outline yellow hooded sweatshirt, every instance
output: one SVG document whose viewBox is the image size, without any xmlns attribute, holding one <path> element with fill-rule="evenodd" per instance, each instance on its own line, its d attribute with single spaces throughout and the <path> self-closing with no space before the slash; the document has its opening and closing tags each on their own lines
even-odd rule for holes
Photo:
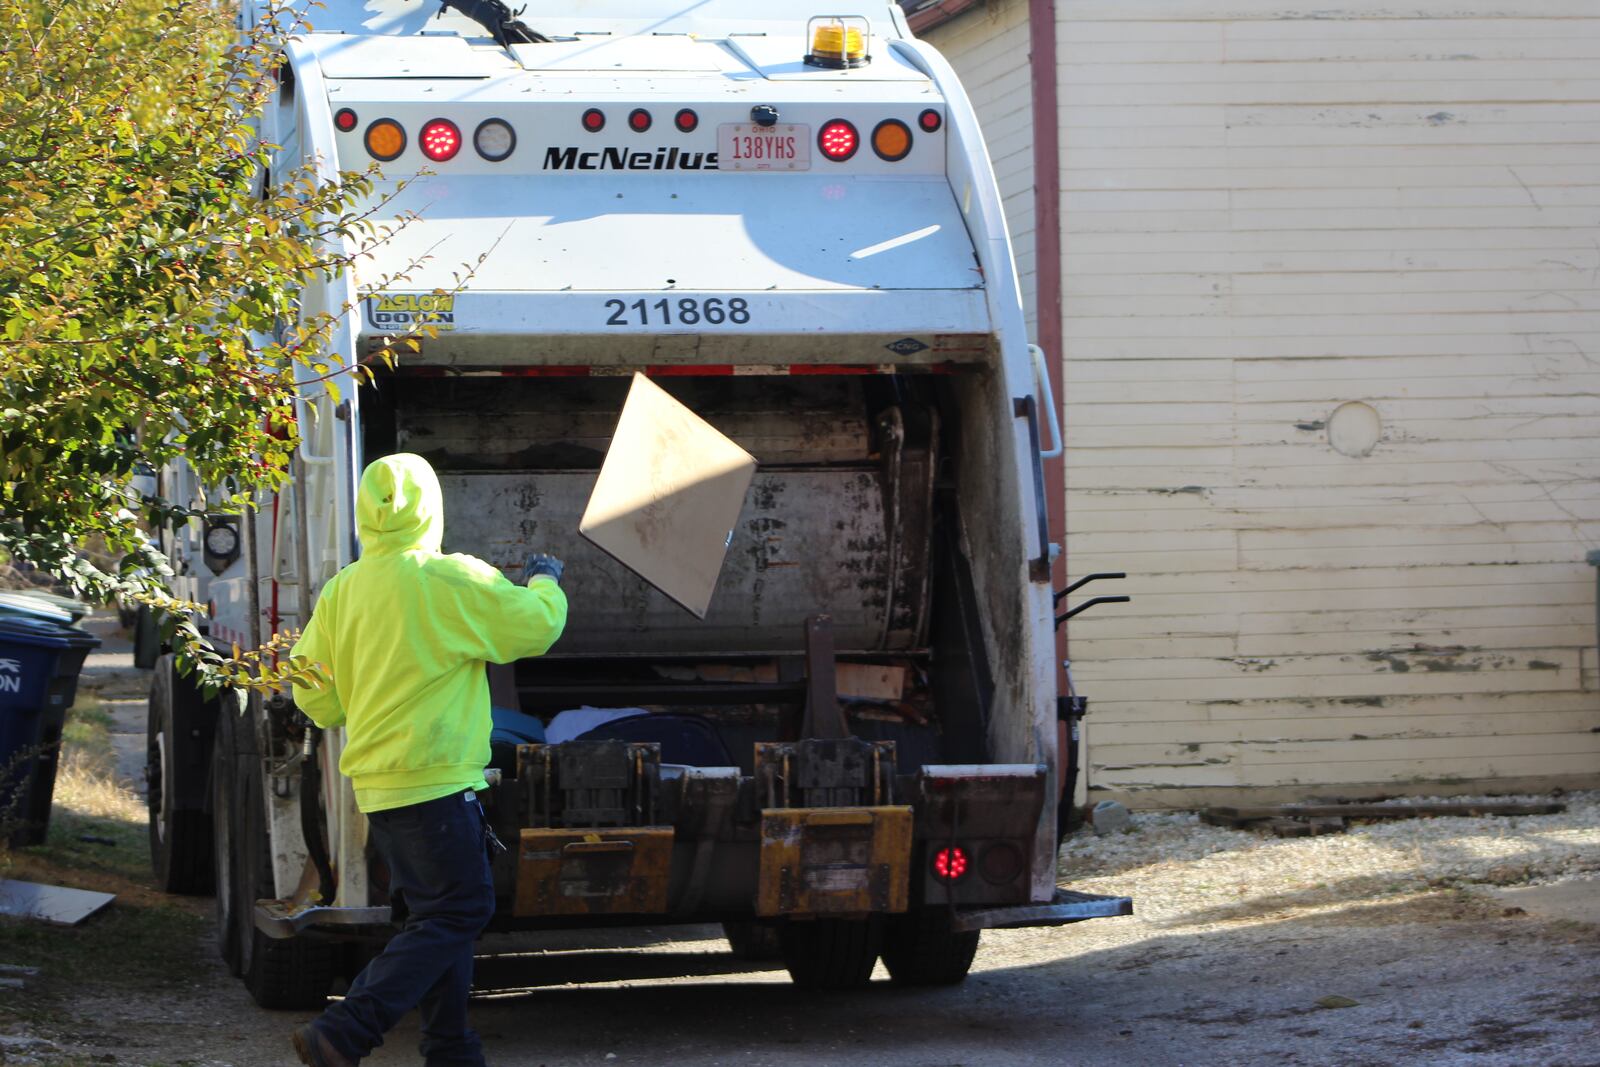
<svg viewBox="0 0 1600 1067">
<path fill-rule="evenodd" d="M 294 687 L 299 708 L 323 729 L 344 725 L 347 738 L 339 769 L 352 780 L 359 809 L 372 812 L 414 804 L 471 788 L 487 788 L 482 774 L 490 755 L 491 714 L 485 662 L 504 663 L 542 654 L 561 636 L 567 616 L 567 598 L 554 580 L 536 577 L 524 588 L 474 556 L 440 553 L 443 529 L 442 498 L 435 473 L 422 457 L 398 453 L 368 465 L 359 486 L 357 521 L 364 554 L 326 583 L 293 654 L 323 665 L 332 676 L 330 687 Z"/>
</svg>

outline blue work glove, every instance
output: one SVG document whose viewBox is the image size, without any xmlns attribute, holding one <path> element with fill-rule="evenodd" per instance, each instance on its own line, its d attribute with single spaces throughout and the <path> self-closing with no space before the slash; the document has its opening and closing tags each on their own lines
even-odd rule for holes
<svg viewBox="0 0 1600 1067">
<path fill-rule="evenodd" d="M 565 571 L 563 561 L 552 555 L 540 553 L 529 556 L 524 565 L 521 582 L 525 585 L 536 576 L 547 576 L 555 580 L 559 584 Z"/>
</svg>

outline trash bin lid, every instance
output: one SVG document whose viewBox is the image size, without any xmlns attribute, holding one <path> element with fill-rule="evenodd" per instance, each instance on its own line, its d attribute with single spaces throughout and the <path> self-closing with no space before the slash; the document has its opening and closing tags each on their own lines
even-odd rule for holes
<svg viewBox="0 0 1600 1067">
<path fill-rule="evenodd" d="M 69 625 L 76 620 L 72 614 L 61 605 L 54 604 L 46 600 L 15 591 L 0 591 L 0 616 L 23 616 L 44 619 L 60 625 Z"/>
<path fill-rule="evenodd" d="M 75 623 L 89 613 L 91 607 L 84 602 L 40 589 L 25 589 L 0 592 L 0 605 L 9 602 L 14 598 L 20 598 L 29 605 L 44 605 L 68 616 L 71 622 Z"/>
<path fill-rule="evenodd" d="M 15 643 L 56 649 L 98 647 L 99 639 L 84 631 L 41 618 L 18 614 L 0 614 L 0 644 Z"/>
</svg>

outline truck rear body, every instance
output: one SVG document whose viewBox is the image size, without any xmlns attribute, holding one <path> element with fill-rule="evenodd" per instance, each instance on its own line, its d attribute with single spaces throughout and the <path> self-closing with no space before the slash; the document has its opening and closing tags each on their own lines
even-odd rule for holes
<svg viewBox="0 0 1600 1067">
<path fill-rule="evenodd" d="M 600 708 L 581 737 L 494 744 L 487 808 L 509 851 L 494 862 L 502 929 L 712 920 L 782 925 L 937 918 L 950 931 L 1127 913 L 1127 900 L 1059 896 L 1056 875 L 1056 674 L 1040 460 L 1041 408 L 999 201 L 971 107 L 942 58 L 910 37 L 895 5 L 864 4 L 872 62 L 851 70 L 809 66 L 808 8 L 711 1 L 682 15 L 665 3 L 580 3 L 533 21 L 552 42 L 501 47 L 456 12 L 431 22 L 399 2 L 331 12 L 291 45 L 281 104 L 262 121 L 285 161 L 356 170 L 387 154 L 378 194 L 412 216 L 352 272 L 305 296 L 308 311 L 351 309 L 335 341 L 344 361 L 362 360 L 425 326 L 375 384 L 306 403 L 294 484 L 247 523 L 246 551 L 210 582 L 213 640 L 253 646 L 274 628 L 300 624 L 317 588 L 360 551 L 353 523 L 354 484 L 366 461 L 398 450 L 423 454 L 438 470 L 446 501 L 444 550 L 473 554 L 514 575 L 532 550 L 564 557 L 571 620 L 556 648 L 496 679 L 496 700 L 557 729 L 561 714 Z M 576 532 L 633 373 L 645 373 L 759 460 L 708 614 L 698 620 Z M 272 864 L 255 927 L 273 936 L 381 931 L 388 914 L 384 880 L 338 765 L 338 731 L 314 748 L 286 701 L 249 702 Z"/>
</svg>

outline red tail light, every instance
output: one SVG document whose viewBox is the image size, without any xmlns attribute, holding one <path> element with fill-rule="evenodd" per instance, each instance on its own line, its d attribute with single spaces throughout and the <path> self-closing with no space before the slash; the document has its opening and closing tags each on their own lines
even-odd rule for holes
<svg viewBox="0 0 1600 1067">
<path fill-rule="evenodd" d="M 938 850 L 933 859 L 932 868 L 934 875 L 941 880 L 952 883 L 960 880 L 968 872 L 969 862 L 966 852 L 957 845 Z"/>
<path fill-rule="evenodd" d="M 938 131 L 942 125 L 942 116 L 936 109 L 926 109 L 919 115 L 919 125 L 925 131 L 930 133 Z"/>
<path fill-rule="evenodd" d="M 452 122 L 442 119 L 435 119 L 427 123 L 423 128 L 419 137 L 419 144 L 423 153 L 428 159 L 438 162 L 446 161 L 454 157 L 459 151 L 462 145 L 462 138 L 459 128 Z"/>
<path fill-rule="evenodd" d="M 818 135 L 818 146 L 822 153 L 831 160 L 841 162 L 853 157 L 859 146 L 860 140 L 858 132 L 854 125 L 844 119 L 835 119 L 823 124 Z"/>
<path fill-rule="evenodd" d="M 675 117 L 675 124 L 680 131 L 686 133 L 694 131 L 698 125 L 699 119 L 697 113 L 691 109 L 686 108 L 678 111 Z"/>
<path fill-rule="evenodd" d="M 349 108 L 342 108 L 335 113 L 334 120 L 337 129 L 343 132 L 349 132 L 355 129 L 359 121 L 356 112 Z"/>
<path fill-rule="evenodd" d="M 630 128 L 637 132 L 644 132 L 650 129 L 652 122 L 652 117 L 649 111 L 641 108 L 632 111 L 629 116 L 628 121 Z"/>
<path fill-rule="evenodd" d="M 604 113 L 600 110 L 595 108 L 590 108 L 583 113 L 582 124 L 585 130 L 592 133 L 602 131 L 606 121 Z"/>
</svg>

